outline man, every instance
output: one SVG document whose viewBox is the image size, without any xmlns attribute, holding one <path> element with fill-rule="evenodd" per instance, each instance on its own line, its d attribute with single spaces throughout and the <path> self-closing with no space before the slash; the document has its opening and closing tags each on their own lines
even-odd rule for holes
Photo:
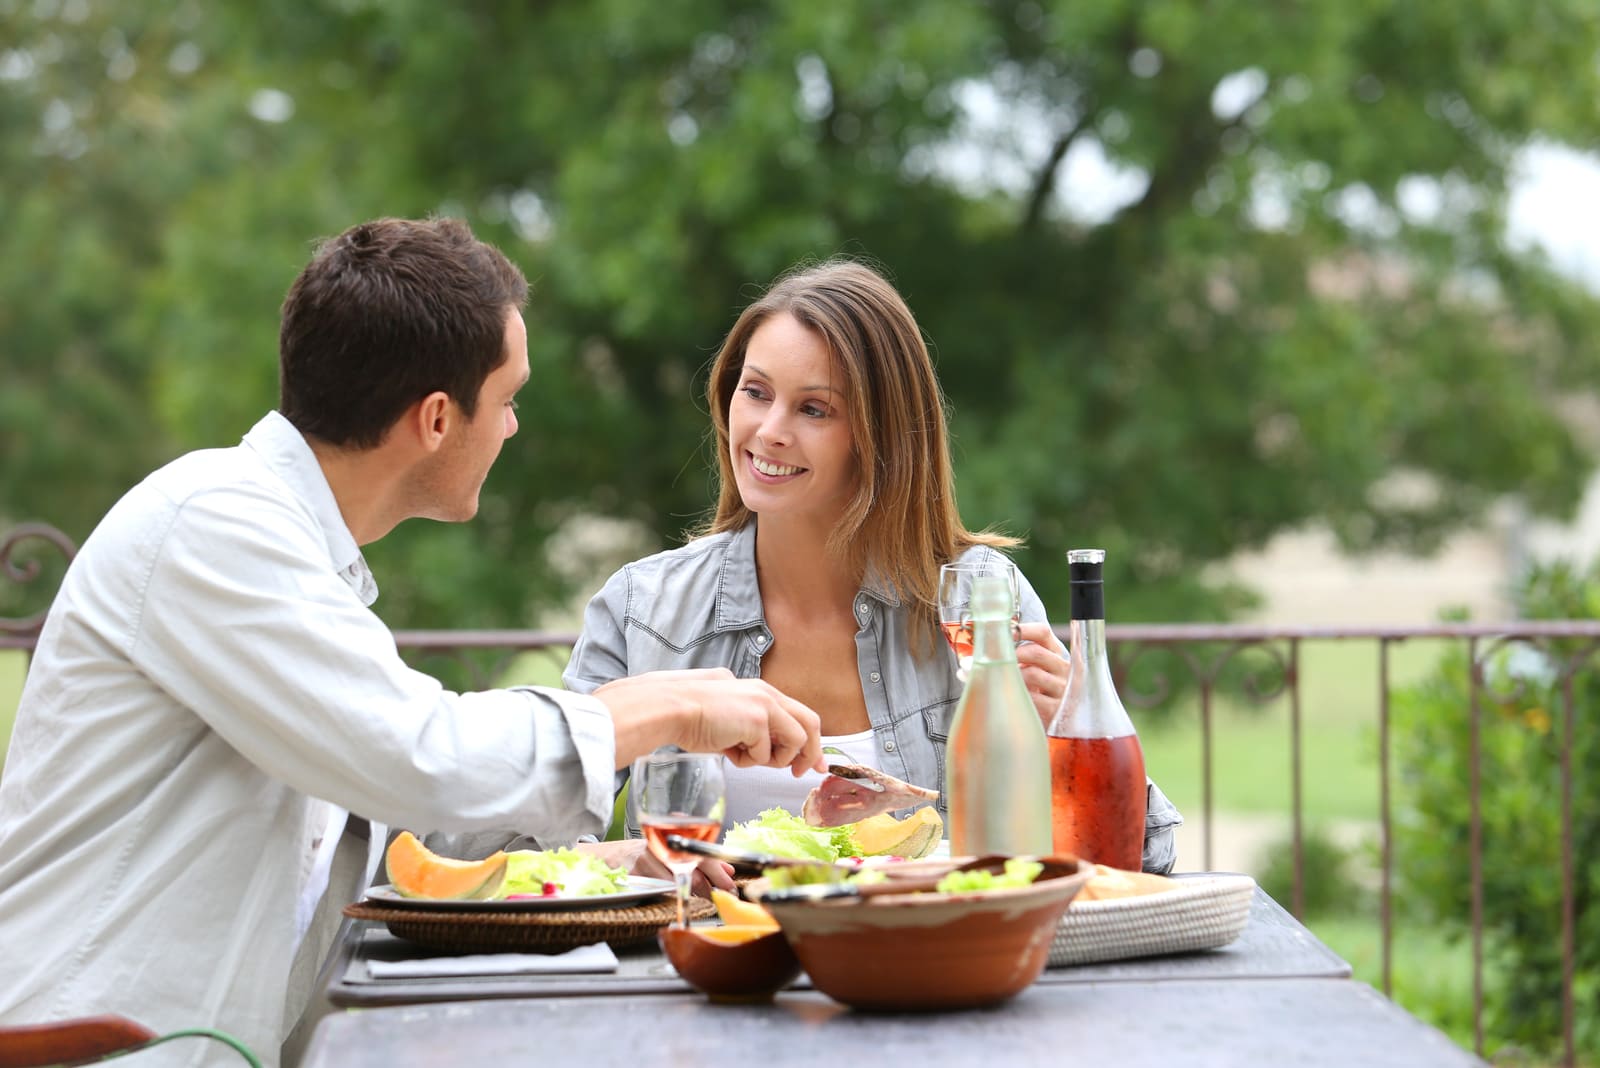
<svg viewBox="0 0 1600 1068">
<path fill-rule="evenodd" d="M 763 683 L 704 673 L 635 677 L 585 696 L 541 689 L 455 694 L 401 662 L 391 635 L 369 607 L 378 592 L 359 550 L 410 516 L 462 522 L 476 513 L 481 486 L 503 443 L 517 429 L 514 396 L 529 378 L 521 273 L 459 222 L 380 220 L 355 227 L 324 245 L 294 283 L 283 306 L 280 346 L 281 402 L 233 448 L 193 452 L 151 475 L 110 510 L 71 566 L 47 620 L 25 685 L 0 793 L 0 1023 L 20 1024 L 117 1011 L 159 1030 L 208 1025 L 234 1034 L 272 1061 L 300 1012 L 339 915 L 368 869 L 367 823 L 464 832 L 512 825 L 547 843 L 602 833 L 612 808 L 613 771 L 661 745 L 727 754 L 738 763 L 805 768 L 822 766 L 816 714 Z M 210 1051 L 170 1044 L 152 1054 L 192 1064 Z"/>
</svg>

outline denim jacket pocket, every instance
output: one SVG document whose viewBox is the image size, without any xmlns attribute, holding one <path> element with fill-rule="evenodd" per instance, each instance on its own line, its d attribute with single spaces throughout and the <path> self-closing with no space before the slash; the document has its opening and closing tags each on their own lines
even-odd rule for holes
<svg viewBox="0 0 1600 1068">
<path fill-rule="evenodd" d="M 916 775 L 927 773 L 922 769 L 917 769 L 912 775 L 919 784 L 941 791 L 936 805 L 942 817 L 948 818 L 948 806 L 945 794 L 947 778 L 946 767 L 946 755 L 951 721 L 958 701 L 953 698 L 940 701 L 921 709 L 924 731 L 931 744 L 930 748 L 933 757 L 932 782 L 922 782 Z"/>
</svg>

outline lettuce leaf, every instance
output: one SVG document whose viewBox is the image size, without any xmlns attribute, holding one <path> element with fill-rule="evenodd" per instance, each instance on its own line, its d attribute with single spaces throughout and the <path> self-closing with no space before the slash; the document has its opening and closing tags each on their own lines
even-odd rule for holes
<svg viewBox="0 0 1600 1068">
<path fill-rule="evenodd" d="M 746 851 L 793 858 L 829 861 L 861 855 L 850 834 L 849 825 L 829 828 L 812 827 L 797 816 L 781 808 L 772 808 L 759 813 L 755 819 L 736 824 L 728 830 L 724 839 L 725 845 Z"/>
<path fill-rule="evenodd" d="M 1003 873 L 998 874 L 988 871 L 953 871 L 943 877 L 936 886 L 936 892 L 953 893 L 1030 885 L 1044 869 L 1040 862 L 1012 858 L 1006 861 Z"/>
<path fill-rule="evenodd" d="M 626 888 L 626 872 L 608 865 L 598 857 L 567 848 L 545 851 L 520 850 L 508 852 L 506 877 L 497 896 L 501 898 L 515 894 L 542 894 L 545 882 L 555 883 L 563 896 L 586 896 L 616 893 Z"/>
</svg>

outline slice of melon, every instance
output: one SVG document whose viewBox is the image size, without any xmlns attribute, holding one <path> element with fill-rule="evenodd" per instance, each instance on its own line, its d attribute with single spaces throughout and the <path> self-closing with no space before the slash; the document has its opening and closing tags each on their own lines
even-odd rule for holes
<svg viewBox="0 0 1600 1068">
<path fill-rule="evenodd" d="M 713 888 L 711 892 L 712 901 L 716 908 L 720 919 L 725 925 L 736 926 L 762 927 L 774 930 L 778 929 L 779 925 L 775 918 L 761 905 L 745 901 L 726 891 L 719 888 Z"/>
<path fill-rule="evenodd" d="M 761 925 L 727 924 L 719 927 L 692 927 L 688 929 L 690 933 L 711 942 L 729 945 L 738 945 L 777 933 L 780 928 L 775 924 L 771 926 Z"/>
<path fill-rule="evenodd" d="M 386 852 L 386 863 L 391 885 L 403 896 L 420 898 L 485 900 L 494 897 L 504 880 L 507 866 L 507 856 L 502 850 L 478 862 L 441 857 L 429 850 L 409 831 L 403 831 L 391 843 Z"/>
<path fill-rule="evenodd" d="M 864 855 L 891 855 L 914 859 L 925 856 L 938 845 L 945 826 L 936 808 L 930 805 L 918 809 L 904 820 L 896 819 L 892 813 L 886 813 L 860 821 L 851 827 L 850 834 L 857 847 Z"/>
</svg>

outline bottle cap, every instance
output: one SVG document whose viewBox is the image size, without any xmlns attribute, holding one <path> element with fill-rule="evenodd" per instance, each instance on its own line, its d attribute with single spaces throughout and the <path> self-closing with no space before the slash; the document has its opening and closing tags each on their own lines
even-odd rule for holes
<svg viewBox="0 0 1600 1068">
<path fill-rule="evenodd" d="M 1074 583 L 1087 582 L 1101 582 L 1105 552 L 1101 549 L 1074 549 L 1067 552 L 1070 581 Z"/>
<path fill-rule="evenodd" d="M 971 598 L 972 617 L 975 622 L 987 620 L 1010 620 L 1012 613 L 1012 596 L 1009 584 L 1004 577 L 997 574 L 980 574 L 973 579 Z"/>
</svg>

